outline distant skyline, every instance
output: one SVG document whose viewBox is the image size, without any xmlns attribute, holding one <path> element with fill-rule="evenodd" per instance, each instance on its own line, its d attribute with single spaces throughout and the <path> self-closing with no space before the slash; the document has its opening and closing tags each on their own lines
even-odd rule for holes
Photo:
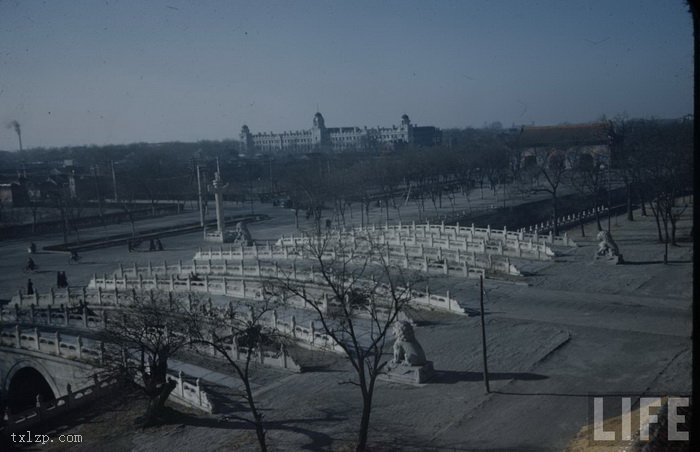
<svg viewBox="0 0 700 452">
<path fill-rule="evenodd" d="M 18 143 L 12 120 L 20 123 L 24 148 L 75 145 L 237 139 L 242 125 L 247 124 L 253 133 L 308 129 L 318 108 L 329 126 L 392 126 L 406 112 L 414 123 L 444 128 L 478 126 L 500 120 L 504 127 L 534 123 L 538 125 L 595 121 L 600 115 L 673 118 L 692 113 L 693 77 L 692 20 L 685 0 L 555 1 L 310 1 L 92 1 L 88 0 L 0 1 L 0 150 L 16 151 Z"/>
</svg>

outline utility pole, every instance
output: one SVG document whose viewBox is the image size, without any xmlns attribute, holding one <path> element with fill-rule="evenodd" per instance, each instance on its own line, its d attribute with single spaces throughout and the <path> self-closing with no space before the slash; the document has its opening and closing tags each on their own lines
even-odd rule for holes
<svg viewBox="0 0 700 452">
<path fill-rule="evenodd" d="M 503 207 L 505 210 L 506 206 L 506 178 L 504 175 L 503 180 Z"/>
<path fill-rule="evenodd" d="M 201 165 L 196 165 L 197 176 L 198 196 L 198 203 L 200 215 L 200 226 L 204 228 L 205 224 L 204 214 L 203 197 L 201 178 L 200 172 L 201 172 Z"/>
<path fill-rule="evenodd" d="M 96 196 L 97 196 L 99 216 L 100 216 L 101 221 L 103 221 L 103 209 L 100 189 L 98 180 L 97 175 L 98 177 L 98 168 L 95 164 L 92 168 L 93 175 L 95 187 Z"/>
<path fill-rule="evenodd" d="M 608 168 L 608 200 L 608 232 L 612 231 L 611 230 L 611 169 L 609 165 Z"/>
<path fill-rule="evenodd" d="M 111 166 L 112 178 L 113 182 L 114 198 L 115 203 L 118 202 L 118 198 L 117 183 L 115 170 L 114 166 L 114 162 L 112 159 L 110 162 Z"/>
<path fill-rule="evenodd" d="M 482 343 L 483 365 L 483 375 L 486 393 L 490 393 L 489 381 L 488 376 L 487 359 L 486 336 L 485 329 L 484 310 L 483 295 L 484 297 L 483 276 L 482 274 L 480 277 L 480 301 L 481 323 Z"/>
</svg>

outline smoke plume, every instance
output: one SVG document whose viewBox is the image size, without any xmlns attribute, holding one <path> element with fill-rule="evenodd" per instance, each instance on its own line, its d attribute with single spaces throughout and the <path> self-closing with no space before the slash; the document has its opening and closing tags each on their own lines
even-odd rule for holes
<svg viewBox="0 0 700 452">
<path fill-rule="evenodd" d="M 19 142 L 19 146 L 20 152 L 22 149 L 22 144 L 21 127 L 18 121 L 14 120 L 13 120 L 8 123 L 7 127 L 14 130 L 17 135 Z"/>
</svg>

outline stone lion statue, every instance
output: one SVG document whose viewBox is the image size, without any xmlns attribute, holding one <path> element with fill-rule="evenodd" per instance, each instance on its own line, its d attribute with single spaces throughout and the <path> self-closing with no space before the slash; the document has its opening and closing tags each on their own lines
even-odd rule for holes
<svg viewBox="0 0 700 452">
<path fill-rule="evenodd" d="M 252 246 L 253 242 L 252 237 L 244 221 L 237 222 L 235 233 L 235 238 L 234 243 L 242 243 L 248 246 Z"/>
<path fill-rule="evenodd" d="M 596 255 L 597 256 L 612 257 L 616 257 L 620 255 L 619 250 L 617 245 L 614 241 L 611 235 L 608 231 L 603 230 L 598 233 L 596 238 L 600 241 Z"/>
<path fill-rule="evenodd" d="M 393 327 L 393 332 L 396 338 L 393 348 L 393 358 L 392 363 L 397 365 L 402 364 L 410 366 L 420 366 L 425 365 L 427 361 L 424 351 L 416 339 L 411 324 L 405 321 L 396 321 Z"/>
</svg>

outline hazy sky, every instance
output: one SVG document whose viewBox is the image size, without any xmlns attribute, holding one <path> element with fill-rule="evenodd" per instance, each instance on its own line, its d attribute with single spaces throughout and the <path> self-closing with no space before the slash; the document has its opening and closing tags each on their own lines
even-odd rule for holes
<svg viewBox="0 0 700 452">
<path fill-rule="evenodd" d="M 484 122 L 501 121 L 505 126 L 588 121 L 625 112 L 632 117 L 678 117 L 692 112 L 692 22 L 684 0 L 518 1 L 306 1 L 106 1 L 88 0 L 0 1 L 0 149 L 16 150 L 18 138 L 7 124 L 16 119 L 22 126 L 24 147 L 236 138 L 244 123 L 254 132 L 308 129 L 318 105 L 329 126 L 388 126 L 399 123 L 401 114 L 407 113 L 414 123 L 447 127 L 483 126 Z"/>
</svg>

